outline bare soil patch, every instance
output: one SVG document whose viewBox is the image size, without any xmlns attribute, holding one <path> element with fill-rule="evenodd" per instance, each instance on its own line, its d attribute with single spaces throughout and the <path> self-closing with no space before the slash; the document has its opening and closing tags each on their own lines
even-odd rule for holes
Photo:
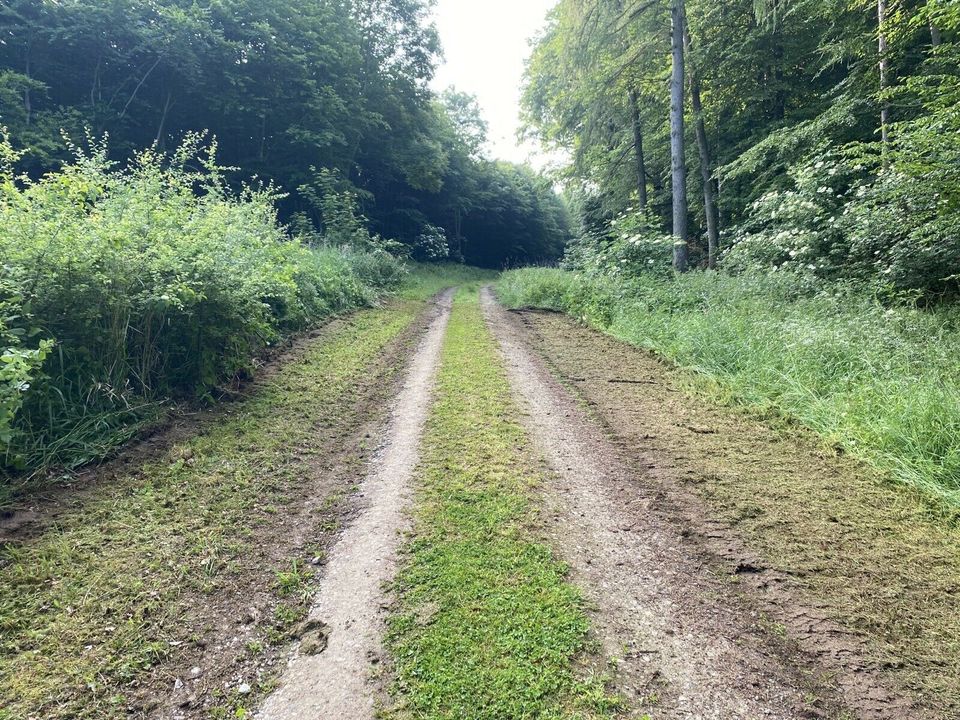
<svg viewBox="0 0 960 720">
<path fill-rule="evenodd" d="M 682 392 L 680 377 L 651 356 L 555 314 L 506 312 L 490 307 L 491 321 L 505 343 L 515 379 L 531 400 L 535 414 L 531 424 L 556 468 L 557 538 L 598 605 L 598 627 L 613 645 L 635 636 L 655 642 L 626 648 L 620 681 L 641 696 L 659 695 L 659 717 L 667 707 L 672 717 L 770 717 L 954 718 L 958 704 L 958 583 L 960 563 L 956 533 L 931 521 L 916 500 L 881 484 L 856 464 L 835 456 L 802 431 L 781 433 L 736 411 L 720 408 Z M 540 358 L 523 357 L 525 347 L 535 348 Z"/>
</svg>

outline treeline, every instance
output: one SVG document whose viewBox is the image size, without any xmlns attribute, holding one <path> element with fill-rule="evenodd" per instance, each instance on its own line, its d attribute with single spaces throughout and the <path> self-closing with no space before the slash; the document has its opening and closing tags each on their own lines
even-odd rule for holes
<svg viewBox="0 0 960 720">
<path fill-rule="evenodd" d="M 109 135 L 111 158 L 127 158 L 146 148 L 173 151 L 187 133 L 204 130 L 217 138 L 221 163 L 237 168 L 232 181 L 257 177 L 289 194 L 281 203 L 282 217 L 301 229 L 308 220 L 322 231 L 326 221 L 317 194 L 331 189 L 354 194 L 372 232 L 401 241 L 425 259 L 445 255 L 474 264 L 494 267 L 557 257 L 568 233 L 565 212 L 550 185 L 523 168 L 483 159 L 485 126 L 472 99 L 453 92 L 439 98 L 427 88 L 440 54 L 439 40 L 428 18 L 428 0 L 320 0 L 304 3 L 287 0 L 159 0 L 155 2 L 80 0 L 11 0 L 0 5 L 0 123 L 8 125 L 14 146 L 29 149 L 20 166 L 35 179 L 68 159 L 61 132 L 74 140 Z"/>
<path fill-rule="evenodd" d="M 910 293 L 927 298 L 956 294 L 960 284 L 960 4 L 940 0 L 560 0 L 529 61 L 524 101 L 529 130 L 550 144 L 573 150 L 567 181 L 574 190 L 583 239 L 576 244 L 574 264 L 603 266 L 614 272 L 721 266 L 732 272 L 792 270 L 818 278 L 855 280 L 892 294 Z"/>
</svg>

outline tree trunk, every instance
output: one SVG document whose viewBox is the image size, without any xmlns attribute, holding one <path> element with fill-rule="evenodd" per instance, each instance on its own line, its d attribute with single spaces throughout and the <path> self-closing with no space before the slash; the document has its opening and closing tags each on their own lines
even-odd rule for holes
<svg viewBox="0 0 960 720">
<path fill-rule="evenodd" d="M 170 110 L 173 104 L 172 92 L 168 92 L 166 98 L 160 121 L 155 139 L 154 144 L 158 149 L 163 150 L 164 146 L 163 139 L 164 132 L 169 113 Z"/>
<path fill-rule="evenodd" d="M 936 23 L 936 19 L 931 15 L 929 22 L 929 26 L 931 38 L 931 43 L 934 48 L 939 47 L 942 43 L 942 39 L 941 32 Z M 932 3 L 928 3 L 929 7 Z"/>
<path fill-rule="evenodd" d="M 266 134 L 267 114 L 264 112 L 261 116 L 261 135 L 258 153 L 258 158 L 261 163 L 265 161 L 266 157 Z"/>
<path fill-rule="evenodd" d="M 26 126 L 30 127 L 32 120 L 32 101 L 29 81 L 24 88 L 23 98 L 26 122 Z M 32 38 L 27 41 L 25 61 L 25 75 L 28 80 L 32 80 L 31 71 Z"/>
<path fill-rule="evenodd" d="M 634 146 L 640 210 L 646 210 L 648 204 L 647 181 L 643 141 L 643 130 L 639 107 L 638 92 L 632 89 L 629 94 L 629 101 L 633 128 Z"/>
<path fill-rule="evenodd" d="M 689 82 L 691 97 L 691 105 L 696 125 L 696 137 L 700 162 L 703 190 L 705 219 L 706 219 L 708 243 L 708 266 L 711 270 L 716 268 L 719 243 L 719 226 L 716 199 L 713 183 L 711 159 L 703 114 L 699 73 L 693 66 L 689 73 Z M 687 28 L 684 34 L 685 51 L 688 57 L 692 56 L 692 42 Z"/>
<path fill-rule="evenodd" d="M 674 240 L 673 263 L 675 270 L 679 272 L 687 272 L 689 265 L 688 222 L 688 210 L 686 192 L 685 136 L 684 110 L 685 86 L 685 57 L 683 40 L 685 20 L 684 0 L 672 0 L 672 67 L 671 90 L 671 117 L 670 124 L 673 209 L 673 232 Z"/>
<path fill-rule="evenodd" d="M 878 0 L 878 23 L 880 88 L 882 94 L 887 89 L 889 77 L 889 65 L 887 31 L 887 0 Z M 885 152 L 890 141 L 889 132 L 890 108 L 886 99 L 881 100 L 881 137 Z"/>
</svg>

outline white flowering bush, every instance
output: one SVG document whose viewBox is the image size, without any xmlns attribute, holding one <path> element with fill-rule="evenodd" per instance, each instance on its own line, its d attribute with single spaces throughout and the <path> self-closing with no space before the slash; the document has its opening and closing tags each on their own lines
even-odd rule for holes
<svg viewBox="0 0 960 720">
<path fill-rule="evenodd" d="M 850 239 L 850 264 L 871 272 L 881 285 L 894 291 L 915 291 L 926 295 L 955 294 L 960 290 L 960 146 L 960 109 L 950 106 L 938 113 L 899 127 L 898 137 L 890 154 L 888 167 L 879 169 L 874 180 L 861 185 L 845 210 L 844 229 Z"/>
<path fill-rule="evenodd" d="M 629 278 L 644 274 L 669 274 L 671 270 L 673 240 L 660 229 L 658 223 L 647 215 L 631 207 L 611 221 L 608 233 L 604 236 L 588 235 L 580 238 L 569 246 L 564 262 L 565 267 L 582 271 L 594 275 L 615 278 Z"/>
<path fill-rule="evenodd" d="M 427 224 L 416 239 L 413 249 L 413 255 L 415 259 L 427 262 L 433 262 L 448 259 L 450 255 L 449 243 L 444 229 L 433 225 Z"/>
<path fill-rule="evenodd" d="M 837 274 L 845 268 L 848 249 L 842 221 L 845 206 L 850 194 L 851 180 L 858 170 L 834 155 L 803 164 L 791 173 L 794 188 L 765 194 L 752 204 L 748 219 L 732 231 L 730 246 L 722 258 L 722 266 L 733 273 L 761 269 L 804 271 L 824 275 Z"/>
<path fill-rule="evenodd" d="M 894 126 L 892 143 L 885 149 L 878 143 L 862 144 L 806 162 L 791 173 L 792 187 L 764 195 L 752 205 L 748 218 L 729 234 L 731 244 L 723 258 L 723 267 L 732 272 L 755 270 L 790 270 L 812 273 L 821 278 L 865 280 L 884 292 L 933 297 L 960 293 L 960 110 L 955 103 L 947 103 L 921 118 Z M 960 98 L 960 80 L 956 91 Z"/>
</svg>

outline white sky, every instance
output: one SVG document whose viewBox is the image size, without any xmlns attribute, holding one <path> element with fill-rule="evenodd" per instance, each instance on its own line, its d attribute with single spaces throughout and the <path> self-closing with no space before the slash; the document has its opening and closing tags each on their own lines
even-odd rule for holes
<svg viewBox="0 0 960 720">
<path fill-rule="evenodd" d="M 495 158 L 519 162 L 530 161 L 539 168 L 547 161 L 536 144 L 520 146 L 516 137 L 520 124 L 520 99 L 524 62 L 530 53 L 529 41 L 545 25 L 548 12 L 558 0 L 438 0 L 435 15 L 447 62 L 438 69 L 433 85 L 438 92 L 452 85 L 461 91 L 476 95 L 489 126 L 490 154 Z"/>
</svg>

